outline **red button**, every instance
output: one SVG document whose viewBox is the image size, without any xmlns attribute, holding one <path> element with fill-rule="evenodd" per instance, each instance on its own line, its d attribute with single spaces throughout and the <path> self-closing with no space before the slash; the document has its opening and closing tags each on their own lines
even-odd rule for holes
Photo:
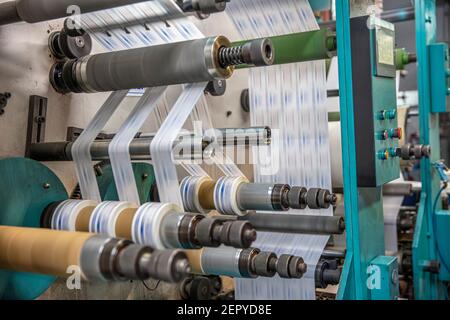
<svg viewBox="0 0 450 320">
<path fill-rule="evenodd" d="M 403 133 L 402 128 L 395 128 L 397 129 L 393 129 L 393 131 L 391 137 L 392 138 L 402 139 Z"/>
</svg>

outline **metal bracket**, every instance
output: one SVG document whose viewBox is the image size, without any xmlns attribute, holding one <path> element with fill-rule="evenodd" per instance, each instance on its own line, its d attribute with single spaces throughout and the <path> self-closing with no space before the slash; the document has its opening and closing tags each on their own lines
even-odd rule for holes
<svg viewBox="0 0 450 320">
<path fill-rule="evenodd" d="M 44 142 L 45 138 L 45 126 L 47 110 L 47 106 L 48 100 L 47 98 L 35 95 L 31 95 L 29 101 L 29 109 L 27 131 L 27 135 L 25 156 L 29 158 L 29 148 L 31 144 L 37 143 Z"/>
</svg>

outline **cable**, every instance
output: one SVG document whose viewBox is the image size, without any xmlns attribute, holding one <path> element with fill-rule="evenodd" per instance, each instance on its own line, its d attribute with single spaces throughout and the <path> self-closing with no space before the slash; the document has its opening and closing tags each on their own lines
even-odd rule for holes
<svg viewBox="0 0 450 320">
<path fill-rule="evenodd" d="M 154 288 L 152 288 L 148 287 L 148 286 L 144 280 L 142 280 L 142 283 L 147 290 L 150 291 L 155 291 L 159 286 L 161 282 L 161 280 L 158 280 Z"/>
</svg>

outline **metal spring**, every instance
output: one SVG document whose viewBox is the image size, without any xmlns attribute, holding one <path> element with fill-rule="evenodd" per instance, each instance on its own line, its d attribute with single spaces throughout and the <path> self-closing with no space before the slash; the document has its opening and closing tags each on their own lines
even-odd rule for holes
<svg viewBox="0 0 450 320">
<path fill-rule="evenodd" d="M 243 56 L 243 49 L 242 45 L 237 47 L 222 47 L 219 51 L 219 62 L 221 66 L 221 67 L 225 68 L 229 66 L 234 66 L 238 65 L 245 64 L 245 62 Z"/>
</svg>

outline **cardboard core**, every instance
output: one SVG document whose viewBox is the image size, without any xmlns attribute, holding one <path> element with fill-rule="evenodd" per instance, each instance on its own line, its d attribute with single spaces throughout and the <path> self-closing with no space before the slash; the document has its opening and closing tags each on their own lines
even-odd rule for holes
<svg viewBox="0 0 450 320">
<path fill-rule="evenodd" d="M 214 197 L 214 191 L 216 183 L 217 182 L 212 180 L 208 180 L 203 182 L 200 186 L 199 191 L 199 202 L 202 208 L 206 210 L 215 210 Z"/>
<path fill-rule="evenodd" d="M 92 207 L 86 207 L 81 210 L 77 217 L 75 225 L 76 230 L 80 232 L 89 232 L 89 225 L 91 216 L 95 208 L 95 206 L 90 206 Z"/>
<path fill-rule="evenodd" d="M 79 266 L 79 261 L 82 249 L 86 241 L 94 235 L 87 233 L 60 231 L 41 229 L 10 227 L 0 226 L 0 269 L 43 274 L 66 277 L 70 275 L 67 271 L 68 267 L 73 266 Z"/>
<path fill-rule="evenodd" d="M 203 270 L 201 266 L 201 259 L 203 251 L 202 249 L 198 250 L 186 250 L 184 251 L 186 254 L 188 258 L 191 268 L 191 273 L 196 274 L 204 274 Z"/>
<path fill-rule="evenodd" d="M 134 208 L 130 208 L 125 210 L 117 217 L 115 229 L 116 235 L 117 237 L 132 240 L 132 226 L 133 220 L 138 209 Z"/>
</svg>

